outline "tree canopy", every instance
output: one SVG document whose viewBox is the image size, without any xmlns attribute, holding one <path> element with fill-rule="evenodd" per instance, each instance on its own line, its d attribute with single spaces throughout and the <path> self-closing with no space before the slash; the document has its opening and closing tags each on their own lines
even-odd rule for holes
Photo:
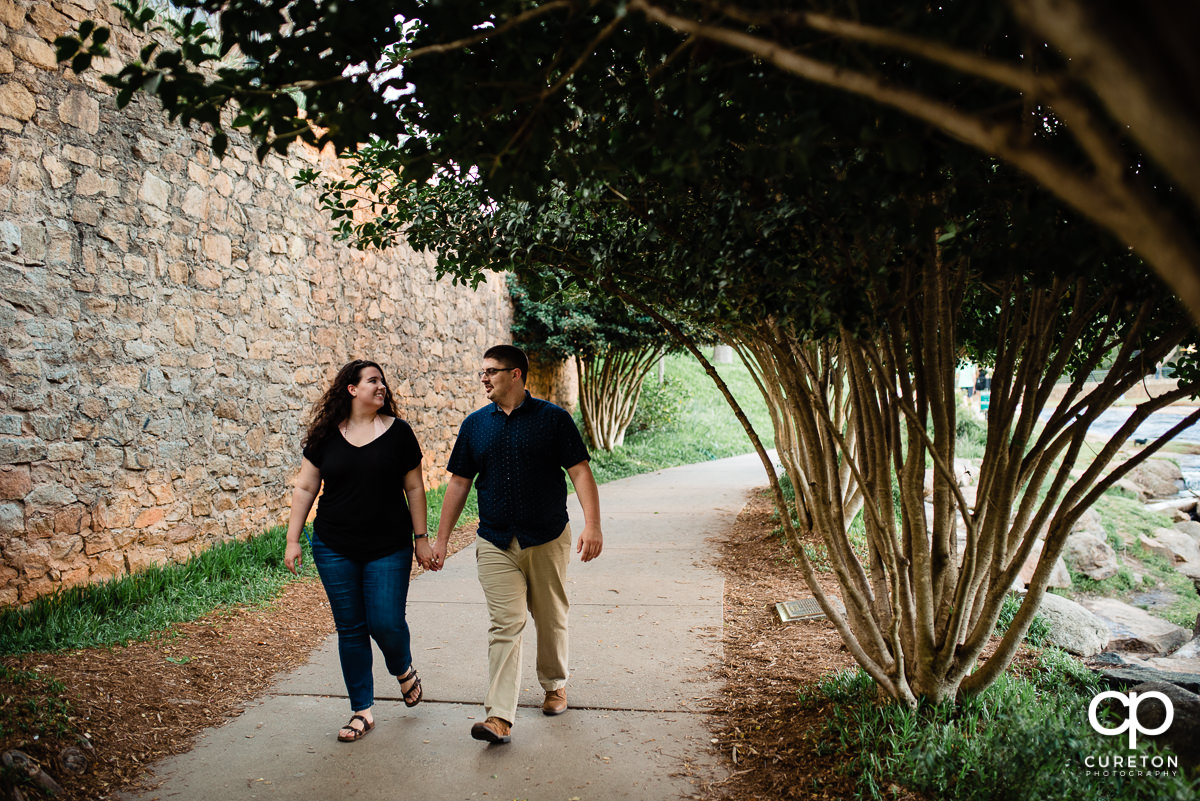
<svg viewBox="0 0 1200 801">
<path fill-rule="evenodd" d="M 625 303 L 602 292 L 588 290 L 576 282 L 568 284 L 560 273 L 525 270 L 520 278 L 510 274 L 508 285 L 514 308 L 512 331 L 514 344 L 529 352 L 557 360 L 574 359 L 579 377 L 579 404 L 586 435 L 593 446 L 610 452 L 621 445 L 637 408 L 646 374 L 666 350 L 663 330 L 652 318 L 632 311 Z"/>
<path fill-rule="evenodd" d="M 950 2 L 937 5 L 872 2 L 799 9 L 772 3 L 693 3 L 677 0 L 422 3 L 399 0 L 329 4 L 316 0 L 177 0 L 176 7 L 218 14 L 219 36 L 189 15 L 169 26 L 178 47 L 147 43 L 112 81 L 121 104 L 142 89 L 158 95 L 171 115 L 212 125 L 214 150 L 226 148 L 225 124 L 248 131 L 264 153 L 298 140 L 351 149 L 376 137 L 406 137 L 400 152 L 407 173 L 418 182 L 449 162 L 478 166 L 495 191 L 543 185 L 545 153 L 559 151 L 573 158 L 579 176 L 603 173 L 613 161 L 666 170 L 702 163 L 727 133 L 707 120 L 719 104 L 752 104 L 768 84 L 783 108 L 802 109 L 816 86 L 831 87 L 850 105 L 863 101 L 899 110 L 952 138 L 1013 165 L 1136 250 L 1200 320 L 1200 166 L 1199 57 L 1190 40 L 1200 13 L 1193 5 L 1163 0 L 1133 6 L 1080 0 L 1011 0 L 1007 5 Z M 675 159 L 650 165 L 637 141 L 614 132 L 606 148 L 579 148 L 573 132 L 608 120 L 600 109 L 615 98 L 640 121 L 669 126 L 686 121 Z M 60 55 L 81 70 L 107 49 L 108 32 L 89 21 L 60 42 Z M 670 78 L 703 69 L 726 70 L 738 76 L 721 96 L 685 80 L 682 94 L 663 94 Z M 153 13 L 131 0 L 127 15 L 142 31 L 154 28 Z M 244 58 L 215 64 L 216 58 L 237 53 Z M 222 110 L 237 110 L 223 123 Z"/>
<path fill-rule="evenodd" d="M 835 610 L 788 515 L 782 520 L 805 578 L 852 653 L 888 694 L 909 704 L 982 689 L 1003 670 L 1028 626 L 1071 525 L 1095 496 L 1162 445 L 1156 441 L 1114 471 L 1109 467 L 1131 424 L 1194 389 L 1191 365 L 1180 388 L 1141 406 L 1083 473 L 1074 473 L 1091 422 L 1178 344 L 1194 343 L 1194 325 L 1120 238 L 1098 234 L 1060 187 L 1034 188 L 1026 158 L 1056 167 L 1038 180 L 1084 187 L 1111 205 L 1114 161 L 1101 165 L 1097 154 L 1121 155 L 1120 190 L 1145 200 L 1177 244 L 1192 238 L 1190 200 L 1110 124 L 1099 134 L 1065 111 L 1078 98 L 1073 84 L 1042 106 L 1026 90 L 1046 72 L 1061 77 L 1065 61 L 1005 10 L 977 4 L 857 4 L 855 19 L 723 5 L 570 3 L 374 3 L 398 19 L 397 41 L 374 61 L 316 29 L 337 28 L 340 13 L 252 12 L 259 2 L 193 3 L 222 13 L 220 52 L 248 37 L 259 50 L 243 67 L 218 67 L 212 80 L 182 69 L 196 57 L 131 66 L 115 81 L 125 92 L 149 84 L 171 111 L 210 121 L 228 101 L 240 103 L 238 122 L 267 147 L 362 141 L 349 160 L 350 178 L 330 183 L 306 172 L 344 234 L 364 246 L 386 246 L 402 235 L 417 247 L 437 250 L 440 270 L 468 282 L 490 268 L 559 276 L 622 300 L 660 323 L 696 354 L 697 330 L 736 344 L 769 400 L 781 458 L 797 492 L 801 527 L 817 535 L 833 566 L 846 612 Z M 954 365 L 965 352 L 996 367 L 978 499 L 968 502 L 956 484 Z M 1010 585 L 1038 547 L 1043 555 L 1020 613 L 991 661 L 975 670 Z M 339 82 L 379 95 L 362 116 L 332 102 Z M 342 65 L 339 72 L 307 84 L 306 58 Z M 302 23 L 309 51 L 271 49 L 272 38 L 291 38 Z M 263 100 L 282 96 L 320 99 L 303 117 L 288 101 Z M 973 137 L 964 116 L 995 134 L 991 150 Z M 827 80 L 815 80 L 796 67 L 814 61 L 829 67 Z M 913 99 L 944 96 L 954 103 L 934 113 Z M 1084 378 L 1103 361 L 1111 364 L 1105 380 L 1085 387 Z M 921 112 L 886 100 L 899 86 Z M 1054 383 L 1065 377 L 1068 391 L 1058 404 L 1048 403 Z M 282 73 L 256 64 L 290 58 Z M 184 39 L 206 35 L 185 18 Z M 1137 248 L 1163 274 L 1151 250 Z"/>
</svg>

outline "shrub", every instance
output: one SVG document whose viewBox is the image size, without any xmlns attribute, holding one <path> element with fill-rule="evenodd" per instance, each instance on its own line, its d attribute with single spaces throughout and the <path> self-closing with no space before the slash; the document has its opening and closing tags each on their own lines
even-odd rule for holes
<svg viewBox="0 0 1200 801">
<path fill-rule="evenodd" d="M 1005 598 L 996 624 L 996 634 L 1003 635 L 1011 625 L 1023 600 L 1018 596 L 1010 592 Z M 1030 644 L 1036 647 L 1040 647 L 1046 643 L 1050 633 L 1050 629 L 1044 618 L 1039 615 L 1035 614 L 1023 639 Z"/>
<path fill-rule="evenodd" d="M 1180 776 L 1089 776 L 1083 759 L 1088 756 L 1127 754 L 1122 742 L 1095 734 L 1087 723 L 1087 707 L 1100 686 L 1096 676 L 1059 649 L 1045 649 L 1028 679 L 1007 674 L 979 696 L 961 698 L 957 703 L 921 704 L 915 711 L 895 703 L 880 704 L 874 683 L 864 671 L 841 670 L 800 695 L 803 702 L 832 703 L 830 717 L 822 736 L 819 753 L 844 757 L 840 771 L 858 777 L 857 798 L 881 799 L 890 795 L 883 789 L 894 783 L 944 801 L 1039 801 L 1070 798 L 1091 801 L 1195 798 L 1200 785 Z M 1144 740 L 1139 744 L 1138 755 L 1156 754 L 1154 745 Z"/>
<path fill-rule="evenodd" d="M 661 385 L 653 376 L 643 383 L 642 392 L 632 420 L 628 432 L 659 431 L 668 431 L 677 430 L 683 423 L 686 404 L 690 400 L 691 394 L 686 385 L 678 378 L 667 376 Z"/>
</svg>

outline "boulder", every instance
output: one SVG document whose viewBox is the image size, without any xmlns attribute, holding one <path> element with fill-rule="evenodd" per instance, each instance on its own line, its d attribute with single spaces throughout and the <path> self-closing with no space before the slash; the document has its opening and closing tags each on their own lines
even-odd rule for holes
<svg viewBox="0 0 1200 801">
<path fill-rule="evenodd" d="M 1097 654 L 1104 650 L 1110 636 L 1108 626 L 1095 615 L 1079 604 L 1055 594 L 1047 593 L 1042 600 L 1038 613 L 1045 621 L 1049 628 L 1048 642 L 1078 656 L 1089 657 Z"/>
<path fill-rule="evenodd" d="M 1200 523 L 1189 518 L 1188 520 L 1175 523 L 1174 528 L 1186 534 L 1200 545 Z"/>
<path fill-rule="evenodd" d="M 1105 685 L 1120 690 L 1127 690 L 1142 683 L 1164 681 L 1194 693 L 1200 693 L 1200 675 L 1192 674 L 1169 673 L 1138 665 L 1123 665 L 1110 668 L 1102 668 L 1099 672 Z"/>
<path fill-rule="evenodd" d="M 1156 657 L 1146 660 L 1148 665 L 1157 669 L 1177 673 L 1186 673 L 1200 675 L 1200 638 L 1195 638 L 1165 657 Z"/>
<path fill-rule="evenodd" d="M 1090 598 L 1079 601 L 1083 606 L 1102 620 L 1110 629 L 1110 638 L 1107 647 L 1112 650 L 1148 653 L 1155 655 L 1167 655 L 1192 639 L 1190 631 L 1123 602 L 1108 598 Z"/>
<path fill-rule="evenodd" d="M 1113 488 L 1123 491 L 1135 499 L 1144 502 L 1147 500 L 1146 491 L 1139 485 L 1130 480 L 1127 476 L 1113 482 Z"/>
<path fill-rule="evenodd" d="M 1080 531 L 1067 536 L 1064 555 L 1067 563 L 1080 573 L 1096 581 L 1110 578 L 1116 575 L 1119 567 L 1115 550 L 1101 537 L 1086 531 Z"/>
<path fill-rule="evenodd" d="M 1174 528 L 1156 528 L 1152 535 L 1141 535 L 1138 540 L 1148 551 L 1161 555 L 1180 572 L 1194 580 L 1200 579 L 1200 545 L 1187 534 Z"/>
<path fill-rule="evenodd" d="M 1158 692 L 1168 697 L 1173 708 L 1173 719 L 1168 729 L 1160 735 L 1149 737 L 1155 742 L 1170 749 L 1179 757 L 1180 763 L 1190 769 L 1200 766 L 1200 695 L 1166 681 L 1149 681 L 1132 687 L 1132 691 L 1137 693 Z M 1152 700 L 1138 706 L 1138 721 L 1143 728 L 1154 730 L 1161 726 L 1165 720 L 1165 706 Z"/>
<path fill-rule="evenodd" d="M 1104 528 L 1100 517 L 1098 513 L 1092 509 L 1088 509 L 1083 512 L 1072 527 L 1072 533 L 1090 533 L 1104 540 L 1106 536 L 1106 532 Z"/>
<path fill-rule="evenodd" d="M 1127 473 L 1125 478 L 1142 489 L 1145 497 L 1150 499 L 1167 498 L 1177 495 L 1184 485 L 1182 473 L 1178 464 L 1168 459 L 1148 459 Z"/>
<path fill-rule="evenodd" d="M 1187 513 L 1196 508 L 1197 504 L 1196 498 L 1192 497 L 1176 497 L 1164 500 L 1160 500 L 1146 503 L 1146 510 L 1153 512 L 1163 514 L 1170 516 L 1176 513 Z"/>
<path fill-rule="evenodd" d="M 1043 541 L 1039 540 L 1034 545 L 1029 557 L 1023 565 L 1013 586 L 1018 592 L 1028 586 L 1032 579 L 1042 552 Z M 1048 587 L 1067 588 L 1071 586 L 1070 574 L 1063 559 L 1059 557 L 1056 561 L 1050 576 Z"/>
<path fill-rule="evenodd" d="M 978 464 L 972 460 L 960 459 L 956 458 L 954 462 L 954 470 L 957 482 L 960 487 L 973 486 L 976 484 L 978 473 Z"/>
<path fill-rule="evenodd" d="M 978 468 L 974 461 L 962 459 L 954 459 L 953 470 L 956 483 L 960 488 L 970 487 L 974 486 L 977 480 Z M 932 496 L 934 489 L 934 479 L 937 471 L 935 467 L 926 468 L 924 479 L 924 495 L 927 499 Z"/>
</svg>

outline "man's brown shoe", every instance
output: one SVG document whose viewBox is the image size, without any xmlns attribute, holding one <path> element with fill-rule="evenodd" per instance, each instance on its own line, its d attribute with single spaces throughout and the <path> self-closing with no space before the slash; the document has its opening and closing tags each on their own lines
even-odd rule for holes
<svg viewBox="0 0 1200 801">
<path fill-rule="evenodd" d="M 474 724 L 471 730 L 471 736 L 475 739 L 491 743 L 501 744 L 511 742 L 511 724 L 501 718 L 490 716 L 483 722 Z"/>
<path fill-rule="evenodd" d="M 544 715 L 552 716 L 561 714 L 566 711 L 568 706 L 564 687 L 556 690 L 547 691 L 545 697 L 542 709 Z"/>
</svg>

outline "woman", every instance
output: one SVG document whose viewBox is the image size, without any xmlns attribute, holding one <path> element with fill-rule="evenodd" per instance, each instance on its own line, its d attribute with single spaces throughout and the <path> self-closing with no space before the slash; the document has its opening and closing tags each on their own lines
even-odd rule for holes
<svg viewBox="0 0 1200 801">
<path fill-rule="evenodd" d="M 421 681 L 411 663 L 410 633 L 404 615 L 414 550 L 420 563 L 427 564 L 432 553 L 426 537 L 426 506 L 420 448 L 410 427 L 398 417 L 395 402 L 378 363 L 356 359 L 343 367 L 314 409 L 303 443 L 303 459 L 292 497 L 284 562 L 294 574 L 302 561 L 300 537 L 313 503 L 325 483 L 311 538 L 314 560 L 328 596 L 337 629 L 339 657 L 353 715 L 337 736 L 341 742 L 356 742 L 374 728 L 371 638 L 379 645 L 389 672 L 398 678 L 405 705 L 413 708 L 422 698 Z"/>
</svg>

